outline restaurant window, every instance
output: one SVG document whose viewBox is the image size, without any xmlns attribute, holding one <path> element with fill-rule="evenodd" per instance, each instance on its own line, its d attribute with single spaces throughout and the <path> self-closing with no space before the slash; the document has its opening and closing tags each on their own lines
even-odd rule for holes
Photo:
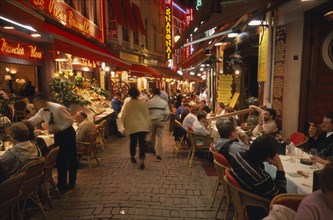
<svg viewBox="0 0 333 220">
<path fill-rule="evenodd" d="M 134 44 L 139 45 L 139 32 L 133 32 L 133 36 Z"/>
<path fill-rule="evenodd" d="M 87 18 L 88 18 L 88 13 L 87 6 L 88 8 L 87 1 L 85 0 L 81 0 L 80 3 L 81 8 L 80 6 L 81 11 L 80 9 L 80 11 L 83 16 Z"/>
<path fill-rule="evenodd" d="M 128 28 L 124 27 L 122 27 L 123 39 L 125 41 L 129 42 L 129 32 Z"/>
<path fill-rule="evenodd" d="M 148 43 L 148 39 L 149 33 L 148 35 L 149 31 L 149 28 L 147 28 L 146 33 L 145 44 L 147 49 L 150 49 L 150 44 Z M 145 19 L 145 27 L 148 27 L 148 19 Z"/>
</svg>

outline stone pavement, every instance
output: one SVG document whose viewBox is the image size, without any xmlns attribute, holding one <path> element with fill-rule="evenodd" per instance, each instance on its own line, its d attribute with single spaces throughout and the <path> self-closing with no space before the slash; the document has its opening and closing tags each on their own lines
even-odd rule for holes
<svg viewBox="0 0 333 220">
<path fill-rule="evenodd" d="M 175 220 L 196 219 L 214 219 L 215 210 L 218 203 L 216 199 L 213 209 L 209 207 L 211 199 L 211 196 L 216 177 L 212 176 L 207 176 L 202 166 L 202 161 L 196 160 L 190 169 L 186 163 L 186 153 L 181 154 L 176 158 L 173 157 L 172 152 L 174 146 L 174 142 L 173 138 L 165 128 L 164 151 L 161 162 L 157 162 L 153 154 L 147 154 L 145 163 L 147 167 L 143 171 L 139 169 L 139 163 L 133 165 L 130 161 L 129 150 L 129 137 L 119 138 L 112 136 L 107 139 L 108 147 L 103 151 L 99 152 L 98 156 L 102 165 L 98 166 L 93 162 L 90 168 L 84 161 L 80 166 L 78 173 L 77 186 L 72 190 L 67 192 L 59 199 L 53 199 L 53 210 L 45 204 L 48 220 L 93 219 L 142 219 L 146 220 L 171 219 Z M 37 212 L 31 219 L 42 219 L 41 214 Z M 218 217 L 223 218 L 224 206 Z M 221 195 L 220 191 L 217 196 Z"/>
</svg>

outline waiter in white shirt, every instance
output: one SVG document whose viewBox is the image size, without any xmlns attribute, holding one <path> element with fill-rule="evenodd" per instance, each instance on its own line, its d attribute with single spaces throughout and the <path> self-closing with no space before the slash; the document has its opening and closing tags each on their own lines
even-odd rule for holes
<svg viewBox="0 0 333 220">
<path fill-rule="evenodd" d="M 74 129 L 72 125 L 74 121 L 72 115 L 68 112 L 66 107 L 57 103 L 49 102 L 47 98 L 44 94 L 38 94 L 33 98 L 33 102 L 36 108 L 39 109 L 35 116 L 34 116 L 28 120 L 36 126 L 39 123 L 43 122 L 47 124 L 49 131 L 54 134 L 55 141 L 55 145 L 61 147 L 57 157 L 58 183 L 57 185 L 59 190 L 62 192 L 74 188 L 76 183 L 77 169 L 78 164 L 77 160 L 76 141 L 76 134 Z M 67 169 L 69 172 L 69 182 L 67 186 Z"/>
</svg>

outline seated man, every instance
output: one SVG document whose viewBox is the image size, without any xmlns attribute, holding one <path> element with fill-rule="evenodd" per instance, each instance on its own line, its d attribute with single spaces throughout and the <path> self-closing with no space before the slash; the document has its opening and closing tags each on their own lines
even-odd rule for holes
<svg viewBox="0 0 333 220">
<path fill-rule="evenodd" d="M 206 136 L 210 135 L 210 132 L 208 130 L 209 122 L 207 118 L 207 113 L 204 111 L 200 111 L 197 116 L 197 120 L 193 123 L 193 129 L 196 134 L 200 134 L 201 135 Z"/>
<path fill-rule="evenodd" d="M 202 110 L 206 112 L 206 113 L 210 113 L 211 111 L 211 110 L 206 104 L 206 100 L 201 100 L 199 103 L 200 107 L 199 111 L 203 111 Z"/>
<path fill-rule="evenodd" d="M 270 135 L 264 135 L 258 137 L 251 145 L 249 150 L 245 152 L 237 153 L 229 162 L 231 166 L 231 174 L 240 185 L 249 192 L 253 193 L 265 198 L 270 199 L 279 194 L 286 193 L 286 181 L 284 169 L 280 158 L 277 153 L 280 145 L 274 137 Z M 261 219 L 267 215 L 264 211 L 255 207 L 249 207 L 247 211 L 251 219 Z M 272 179 L 269 173 L 265 171 L 263 162 L 267 161 L 277 168 L 275 180 Z"/>
<path fill-rule="evenodd" d="M 197 105 L 193 105 L 191 106 L 190 107 L 190 112 L 184 119 L 182 125 L 185 130 L 188 130 L 190 126 L 190 130 L 192 128 L 193 124 L 197 119 L 196 115 L 197 115 L 199 108 Z"/>
<path fill-rule="evenodd" d="M 279 194 L 286 192 L 286 181 L 284 169 L 282 163 L 278 154 L 277 153 L 280 146 L 277 140 L 273 136 L 269 135 L 264 135 L 259 137 L 253 142 L 248 151 L 236 154 L 231 161 L 231 173 L 240 185 L 244 188 L 251 192 L 263 197 L 270 199 Z M 265 171 L 263 162 L 267 161 L 271 164 L 277 167 L 276 179 L 274 181 L 271 177 L 270 174 Z"/>
<path fill-rule="evenodd" d="M 75 118 L 76 121 L 78 125 L 78 127 L 76 131 L 76 141 L 79 142 L 85 142 L 89 140 L 90 133 L 91 134 L 97 132 L 96 125 L 95 127 L 94 123 L 88 120 L 86 112 L 80 111 L 76 113 Z"/>
<path fill-rule="evenodd" d="M 252 132 L 252 135 L 256 137 L 257 135 L 258 137 L 259 133 L 268 134 L 277 132 L 278 130 L 275 120 L 276 115 L 276 111 L 275 110 L 271 108 L 267 108 L 264 110 L 257 106 L 253 105 L 251 105 L 250 108 L 255 110 L 259 112 L 260 115 L 258 120 L 259 124 L 256 126 Z"/>
<path fill-rule="evenodd" d="M 41 157 L 41 153 L 38 147 L 29 141 L 29 131 L 25 124 L 19 122 L 12 125 L 9 130 L 10 134 L 9 135 L 13 145 L 13 147 L 7 150 L 4 154 L 0 156 L 0 183 L 19 172 L 22 167 L 27 163 L 32 160 L 37 159 Z"/>
<path fill-rule="evenodd" d="M 221 139 L 219 139 L 215 146 L 217 152 L 218 152 L 224 156 L 228 160 L 237 153 L 242 152 L 249 150 L 249 143 L 245 134 L 241 133 L 238 132 L 235 126 L 231 122 L 227 122 L 223 119 L 219 119 L 216 123 L 216 126 L 218 130 Z M 241 141 L 237 140 L 240 139 Z"/>
<path fill-rule="evenodd" d="M 309 138 L 306 150 L 308 150 L 312 148 L 317 148 L 319 155 L 323 156 L 324 157 L 333 156 L 329 149 L 329 146 L 333 144 L 333 112 L 329 112 L 331 113 L 328 113 L 324 116 L 323 121 L 320 128 L 317 127 L 316 127 L 312 122 L 309 128 Z M 316 136 L 317 130 L 317 129 L 321 129 L 323 132 L 318 136 Z"/>
</svg>

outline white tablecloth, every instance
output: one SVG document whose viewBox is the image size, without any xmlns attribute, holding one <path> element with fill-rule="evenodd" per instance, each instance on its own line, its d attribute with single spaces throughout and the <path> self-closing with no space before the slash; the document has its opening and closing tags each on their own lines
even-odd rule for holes
<svg viewBox="0 0 333 220">
<path fill-rule="evenodd" d="M 296 158 L 292 156 L 286 156 L 280 155 L 280 157 L 282 161 L 286 176 L 287 184 L 287 192 L 289 193 L 304 194 L 308 194 L 312 193 L 313 179 L 313 171 L 315 171 L 322 168 L 322 166 L 318 164 L 312 165 L 305 165 L 300 163 L 300 158 Z M 275 179 L 276 171 L 276 167 L 271 165 L 267 163 L 265 163 L 265 170 L 271 175 L 273 179 Z M 309 173 L 309 177 L 304 177 L 300 175 L 297 174 L 297 171 L 302 171 L 307 172 Z M 303 157 L 304 158 L 309 158 L 309 156 L 305 153 L 304 152 Z"/>
<path fill-rule="evenodd" d="M 38 136 L 38 137 L 43 139 L 44 140 L 46 145 L 48 146 L 46 147 L 49 147 L 54 144 L 54 135 L 52 134 L 49 135 L 43 134 L 39 135 Z"/>
</svg>

